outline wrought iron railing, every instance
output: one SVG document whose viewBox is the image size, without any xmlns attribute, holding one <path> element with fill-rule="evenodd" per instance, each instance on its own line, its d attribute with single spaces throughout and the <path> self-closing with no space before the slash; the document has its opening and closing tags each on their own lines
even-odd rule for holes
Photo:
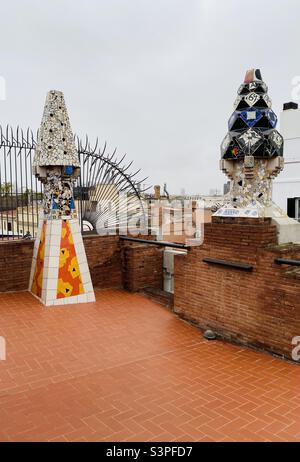
<svg viewBox="0 0 300 462">
<path fill-rule="evenodd" d="M 125 155 L 118 161 L 115 150 L 112 154 L 107 153 L 106 144 L 103 149 L 98 147 L 98 140 L 92 148 L 87 136 L 84 143 L 75 135 L 76 143 L 81 164 L 81 174 L 75 186 L 75 195 L 82 232 L 94 231 L 107 225 L 120 225 L 120 217 L 123 211 L 118 209 L 118 214 L 113 216 L 110 212 L 110 202 L 120 203 L 118 198 L 120 193 L 126 194 L 129 198 L 126 207 L 126 216 L 135 214 L 143 219 L 144 215 L 142 195 L 145 190 L 143 184 L 146 178 L 140 180 L 136 179 L 139 172 L 129 173 L 132 162 L 124 164 Z M 4 130 L 0 125 L 0 239 L 15 239 L 35 237 L 37 231 L 39 216 L 42 209 L 42 198 L 43 190 L 42 185 L 32 173 L 32 164 L 37 138 L 30 129 L 24 131 L 19 128 L 15 130 L 8 126 Z"/>
</svg>

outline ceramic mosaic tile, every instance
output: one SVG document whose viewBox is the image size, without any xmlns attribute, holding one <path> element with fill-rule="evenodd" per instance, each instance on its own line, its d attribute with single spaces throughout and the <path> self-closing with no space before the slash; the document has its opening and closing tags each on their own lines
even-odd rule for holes
<svg viewBox="0 0 300 462">
<path fill-rule="evenodd" d="M 50 91 L 47 95 L 44 110 L 41 126 L 39 132 L 35 156 L 33 162 L 33 167 L 52 166 L 67 166 L 80 167 L 78 153 L 76 149 L 72 132 L 66 107 L 63 93 L 59 91 Z"/>
<path fill-rule="evenodd" d="M 251 107 L 257 103 L 259 101 L 260 97 L 259 95 L 253 92 L 250 93 L 244 97 L 244 99 L 249 106 Z"/>
<path fill-rule="evenodd" d="M 73 184 L 80 171 L 80 165 L 62 92 L 50 91 L 47 97 L 33 165 L 36 176 L 44 184 L 43 211 L 42 227 L 35 246 L 30 281 L 30 289 L 46 306 L 59 305 L 69 303 L 79 303 L 95 301 L 95 297 L 79 224 L 77 217 L 73 195 Z"/>
<path fill-rule="evenodd" d="M 35 266 L 33 278 L 32 280 L 31 291 L 33 294 L 40 298 L 42 294 L 43 277 L 44 269 L 45 246 L 46 228 L 46 220 L 43 223 L 39 240 L 38 250 L 36 258 L 34 260 L 34 266 Z"/>
<path fill-rule="evenodd" d="M 84 292 L 80 271 L 72 234 L 69 222 L 66 220 L 62 222 L 61 239 L 60 246 L 59 269 L 57 288 L 57 298 L 61 298 L 83 294 Z"/>
<path fill-rule="evenodd" d="M 238 97 L 235 103 L 236 109 L 229 119 L 229 131 L 222 142 L 221 147 L 221 168 L 231 181 L 230 190 L 230 199 L 227 205 L 216 213 L 217 215 L 232 216 L 249 216 L 253 217 L 264 216 L 265 212 L 272 203 L 272 180 L 279 174 L 283 167 L 283 138 L 275 128 L 277 123 L 277 117 L 271 109 L 271 100 L 267 94 L 268 88 L 262 80 L 260 70 L 252 69 L 246 72 L 244 83 L 238 88 Z"/>
</svg>

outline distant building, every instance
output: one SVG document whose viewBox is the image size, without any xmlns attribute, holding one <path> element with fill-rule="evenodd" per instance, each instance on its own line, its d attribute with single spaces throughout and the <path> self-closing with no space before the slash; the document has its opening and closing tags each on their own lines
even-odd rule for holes
<svg viewBox="0 0 300 462">
<path fill-rule="evenodd" d="M 19 207 L 13 210 L 0 211 L 0 238 L 9 238 L 7 237 L 21 238 L 29 233 L 32 237 L 36 237 L 38 226 L 38 217 L 41 211 L 41 206 L 37 204 L 33 206 L 29 205 L 25 207 Z"/>
<path fill-rule="evenodd" d="M 207 223 L 211 222 L 212 214 L 216 212 L 228 199 L 226 195 L 221 195 L 218 189 L 211 189 L 212 195 L 166 195 L 165 188 L 162 194 L 160 185 L 155 185 L 153 192 L 144 194 L 143 199 L 145 207 L 156 212 L 149 217 L 148 228 L 151 234 L 156 235 L 157 240 L 167 240 L 173 242 L 186 242 L 190 235 L 187 235 L 184 230 L 187 223 L 190 223 L 195 231 L 195 235 L 191 237 L 197 237 L 198 232 L 199 220 L 203 223 Z M 156 217 L 153 223 L 153 216 Z M 200 211 L 201 217 L 199 215 Z"/>
<path fill-rule="evenodd" d="M 291 102 L 284 104 L 280 117 L 280 131 L 284 139 L 284 152 L 285 166 L 280 176 L 274 180 L 273 187 L 273 200 L 278 205 L 292 218 L 294 218 L 300 221 L 300 111 L 298 108 L 298 104 Z"/>
<path fill-rule="evenodd" d="M 225 195 L 229 193 L 230 191 L 230 181 L 227 181 L 223 186 L 223 194 Z"/>
</svg>

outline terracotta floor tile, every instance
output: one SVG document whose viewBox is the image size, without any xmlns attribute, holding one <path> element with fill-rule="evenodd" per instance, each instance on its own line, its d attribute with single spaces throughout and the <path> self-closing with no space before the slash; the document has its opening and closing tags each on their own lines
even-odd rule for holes
<svg viewBox="0 0 300 462">
<path fill-rule="evenodd" d="M 239 441 L 296 441 L 300 439 L 300 366 L 251 350 L 221 342 L 207 342 L 197 329 L 180 320 L 169 311 L 139 294 L 133 294 L 120 290 L 96 291 L 97 302 L 93 303 L 52 308 L 45 308 L 28 293 L 0 294 L 0 335 L 7 339 L 7 361 L 0 361 L 0 441 Z"/>
</svg>

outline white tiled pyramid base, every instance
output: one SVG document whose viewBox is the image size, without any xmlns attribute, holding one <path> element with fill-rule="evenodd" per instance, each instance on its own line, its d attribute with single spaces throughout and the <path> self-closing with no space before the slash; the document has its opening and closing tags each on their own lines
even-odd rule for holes
<svg viewBox="0 0 300 462">
<path fill-rule="evenodd" d="M 47 220 L 41 219 L 39 223 L 38 235 L 35 242 L 31 272 L 30 278 L 29 289 L 44 305 L 48 306 L 91 302 L 95 301 L 95 296 L 89 270 L 81 232 L 78 219 L 70 219 L 68 220 L 72 234 L 83 290 L 83 294 L 67 296 L 63 298 L 58 298 L 58 282 L 61 238 L 63 220 Z M 43 271 L 41 289 L 41 297 L 37 296 L 32 290 L 32 285 L 35 274 L 35 270 L 38 256 L 39 248 L 43 226 L 45 231 L 45 241 L 44 256 Z"/>
</svg>

